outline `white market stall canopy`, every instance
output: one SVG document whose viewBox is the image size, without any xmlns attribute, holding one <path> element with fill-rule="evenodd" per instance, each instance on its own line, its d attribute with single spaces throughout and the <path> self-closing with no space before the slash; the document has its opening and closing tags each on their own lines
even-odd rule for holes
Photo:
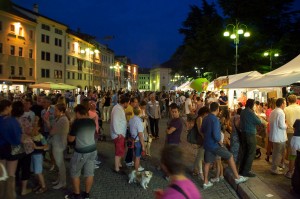
<svg viewBox="0 0 300 199">
<path fill-rule="evenodd" d="M 298 55 L 298 56 L 289 62 L 279 68 L 276 69 L 270 72 L 260 76 L 254 77 L 256 76 L 247 76 L 224 87 L 227 88 L 257 88 L 278 87 L 283 87 L 298 82 L 300 82 L 300 55 Z"/>
<path fill-rule="evenodd" d="M 62 83 L 45 82 L 41 83 L 36 83 L 38 84 L 29 85 L 30 88 L 38 88 L 46 90 L 72 90 L 78 88 L 75 86 L 69 85 Z"/>
</svg>

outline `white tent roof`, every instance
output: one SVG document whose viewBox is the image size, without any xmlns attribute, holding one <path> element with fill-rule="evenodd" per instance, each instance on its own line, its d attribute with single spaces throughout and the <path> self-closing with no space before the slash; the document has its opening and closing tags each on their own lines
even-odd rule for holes
<svg viewBox="0 0 300 199">
<path fill-rule="evenodd" d="M 247 72 L 236 74 L 231 75 L 227 76 L 221 76 L 214 80 L 224 79 L 228 77 L 229 79 L 229 83 L 232 83 L 243 78 L 247 76 L 261 76 L 262 74 L 256 71 L 251 71 Z"/>
<path fill-rule="evenodd" d="M 250 88 L 277 87 L 281 87 L 289 85 L 293 83 L 298 82 L 300 81 L 300 55 L 298 55 L 298 56 L 289 62 L 279 68 L 276 69 L 270 72 L 263 75 L 257 77 L 253 76 L 248 76 L 241 79 L 226 86 L 225 88 Z"/>
</svg>

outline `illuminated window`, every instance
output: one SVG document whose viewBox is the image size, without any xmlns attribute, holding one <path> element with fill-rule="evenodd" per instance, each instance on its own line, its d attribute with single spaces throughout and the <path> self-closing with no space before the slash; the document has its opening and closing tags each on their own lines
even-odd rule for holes
<svg viewBox="0 0 300 199">
<path fill-rule="evenodd" d="M 10 27 L 10 31 L 15 33 L 15 25 L 11 24 Z"/>
<path fill-rule="evenodd" d="M 19 27 L 19 35 L 23 36 L 23 28 L 21 27 Z"/>
<path fill-rule="evenodd" d="M 54 70 L 54 78 L 58 79 L 62 79 L 62 71 L 60 70 Z"/>
</svg>

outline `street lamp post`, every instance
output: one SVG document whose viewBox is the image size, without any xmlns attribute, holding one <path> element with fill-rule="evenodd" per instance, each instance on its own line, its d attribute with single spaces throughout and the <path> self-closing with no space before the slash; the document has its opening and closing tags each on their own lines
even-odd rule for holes
<svg viewBox="0 0 300 199">
<path fill-rule="evenodd" d="M 237 19 L 235 25 L 233 24 L 228 24 L 224 33 L 222 34 L 226 37 L 230 36 L 230 38 L 234 40 L 235 48 L 235 74 L 239 73 L 238 72 L 238 50 L 239 40 L 240 35 L 244 35 L 244 37 L 248 37 L 250 36 L 250 32 L 247 31 L 247 26 L 244 24 L 239 23 Z M 228 31 L 229 27 L 232 27 L 232 31 Z M 244 30 L 243 28 L 245 28 L 245 32 Z"/>
<path fill-rule="evenodd" d="M 197 74 L 198 72 L 198 76 L 199 78 L 202 77 L 201 70 L 205 69 L 203 67 L 199 68 L 198 67 L 194 67 L 194 68 L 196 72 Z"/>
<path fill-rule="evenodd" d="M 121 70 L 123 67 L 123 65 L 119 65 L 119 62 L 117 62 L 115 66 L 110 66 L 110 69 L 113 69 L 118 79 L 117 82 L 118 80 L 118 87 L 121 88 L 121 83 L 120 78 L 121 74 Z"/>
<path fill-rule="evenodd" d="M 272 69 L 273 60 L 272 57 L 278 57 L 279 55 L 279 53 L 274 51 L 271 49 L 267 51 L 263 53 L 265 54 L 264 55 L 265 57 L 269 56 L 270 64 L 270 72 Z"/>
</svg>

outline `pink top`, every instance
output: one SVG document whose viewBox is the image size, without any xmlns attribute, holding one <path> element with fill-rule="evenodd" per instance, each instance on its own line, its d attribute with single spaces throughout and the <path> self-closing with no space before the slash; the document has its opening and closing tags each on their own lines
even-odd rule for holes
<svg viewBox="0 0 300 199">
<path fill-rule="evenodd" d="M 201 199 L 201 197 L 200 193 L 198 189 L 192 181 L 188 179 L 184 180 L 182 180 L 173 182 L 173 184 L 175 184 L 179 186 L 184 192 L 188 197 L 190 199 Z M 169 187 L 164 191 L 164 192 L 161 198 L 162 199 L 185 199 L 184 195 L 173 188 Z"/>
<path fill-rule="evenodd" d="M 272 109 L 270 108 L 268 108 L 265 113 L 266 115 L 266 119 L 268 123 L 267 126 L 267 132 L 269 135 L 270 131 L 270 125 L 269 121 L 270 115 L 272 111 Z"/>
</svg>

